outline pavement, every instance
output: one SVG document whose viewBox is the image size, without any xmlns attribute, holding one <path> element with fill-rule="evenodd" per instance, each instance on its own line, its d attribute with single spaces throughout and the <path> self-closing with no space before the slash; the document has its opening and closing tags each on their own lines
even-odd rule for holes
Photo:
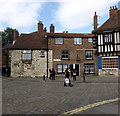
<svg viewBox="0 0 120 116">
<path fill-rule="evenodd" d="M 119 83 L 119 77 L 113 76 L 108 76 L 102 77 L 97 76 L 93 77 L 86 77 L 86 81 L 84 82 L 83 83 L 83 78 L 79 77 L 77 77 L 77 81 L 72 81 L 73 87 L 65 87 L 63 86 L 64 78 L 62 77 L 57 77 L 56 80 L 51 80 L 47 79 L 45 82 L 42 78 L 11 78 L 3 77 L 2 82 L 2 113 L 5 114 L 58 114 L 62 114 L 68 111 L 69 111 L 91 104 L 111 99 L 114 99 L 119 97 L 118 87 Z M 110 103 L 101 105 L 81 112 L 78 114 L 118 114 L 119 112 L 118 107 L 119 109 L 118 101 L 117 101 Z"/>
</svg>

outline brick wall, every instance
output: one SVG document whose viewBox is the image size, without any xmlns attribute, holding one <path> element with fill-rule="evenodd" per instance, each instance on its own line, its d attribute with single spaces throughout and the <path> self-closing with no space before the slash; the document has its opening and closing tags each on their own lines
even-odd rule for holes
<svg viewBox="0 0 120 116">
<path fill-rule="evenodd" d="M 64 38 L 63 43 L 62 45 L 56 45 L 55 42 L 55 38 L 48 38 L 48 45 L 49 49 L 53 50 L 53 60 L 56 59 L 60 59 L 60 61 L 53 61 L 53 66 L 55 69 L 57 73 L 57 64 L 80 64 L 80 73 L 83 73 L 84 71 L 84 64 L 87 63 L 94 63 L 95 67 L 95 74 L 98 74 L 97 63 L 97 55 L 95 55 L 96 49 L 93 49 L 93 43 L 89 43 L 88 40 L 88 38 L 83 38 L 82 41 L 82 45 L 74 45 L 74 41 L 73 43 L 74 39 L 72 38 Z M 69 50 L 70 54 L 70 59 L 68 60 L 62 60 L 61 58 L 61 54 L 62 50 Z M 85 51 L 88 50 L 93 50 L 93 60 L 85 60 Z M 76 61 L 77 55 L 80 59 L 80 61 Z"/>
</svg>

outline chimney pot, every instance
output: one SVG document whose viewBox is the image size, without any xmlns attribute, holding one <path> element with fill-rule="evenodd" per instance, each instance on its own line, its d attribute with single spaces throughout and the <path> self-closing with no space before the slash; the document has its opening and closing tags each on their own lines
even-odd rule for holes
<svg viewBox="0 0 120 116">
<path fill-rule="evenodd" d="M 97 29 L 98 23 L 98 19 L 96 11 L 94 14 L 94 30 Z"/>
<path fill-rule="evenodd" d="M 114 15 L 118 10 L 116 6 L 112 6 L 111 8 L 110 6 L 109 15 L 110 17 Z"/>
<path fill-rule="evenodd" d="M 53 32 L 54 34 L 55 28 L 53 24 L 52 23 L 50 26 L 50 32 Z"/>
<path fill-rule="evenodd" d="M 38 23 L 38 32 L 44 31 L 43 30 L 43 24 L 40 20 Z"/>
</svg>

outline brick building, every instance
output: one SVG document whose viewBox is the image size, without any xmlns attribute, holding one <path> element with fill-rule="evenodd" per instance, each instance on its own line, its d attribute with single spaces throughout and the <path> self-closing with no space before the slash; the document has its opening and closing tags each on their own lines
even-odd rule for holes
<svg viewBox="0 0 120 116">
<path fill-rule="evenodd" d="M 94 29 L 93 33 L 96 37 L 94 38 L 96 38 L 94 42 L 94 45 L 96 49 L 97 47 L 97 52 L 99 57 L 98 60 L 98 65 L 99 75 L 118 75 L 116 76 L 120 75 L 120 10 L 115 6 L 111 7 L 110 6 L 109 14 L 110 16 L 108 20 L 102 25 L 98 28 L 97 27 L 97 16 L 95 12 L 94 19 Z"/>
<path fill-rule="evenodd" d="M 77 71 L 77 75 L 79 76 L 84 73 L 85 74 L 90 75 L 94 75 L 98 74 L 97 65 L 97 60 L 96 49 L 93 48 L 93 40 L 94 36 L 91 34 L 73 33 L 68 33 L 67 31 L 62 33 L 55 33 L 55 28 L 53 24 L 51 24 L 50 29 L 50 33 L 47 33 L 48 41 L 48 48 L 53 51 L 53 66 L 55 69 L 57 74 L 59 75 L 64 74 L 66 68 L 68 67 L 72 70 L 76 70 Z"/>
<path fill-rule="evenodd" d="M 38 30 L 39 31 L 28 34 L 21 34 L 19 37 L 16 32 L 14 37 L 15 39 L 14 44 L 11 49 L 11 76 L 14 77 L 29 77 L 27 76 L 34 77 L 40 77 L 44 75 L 49 76 L 49 69 L 54 68 L 56 72 L 57 75 L 64 75 L 65 69 L 70 66 L 71 71 L 75 70 L 77 71 L 77 75 L 79 76 L 84 73 L 88 75 L 95 75 L 98 73 L 97 68 L 97 60 L 96 49 L 93 48 L 93 40 L 94 36 L 91 34 L 70 33 L 66 32 L 62 33 L 55 33 L 55 28 L 53 24 L 51 24 L 50 28 L 50 32 L 46 32 L 46 28 L 43 28 L 43 26 L 42 22 L 38 22 Z"/>
</svg>

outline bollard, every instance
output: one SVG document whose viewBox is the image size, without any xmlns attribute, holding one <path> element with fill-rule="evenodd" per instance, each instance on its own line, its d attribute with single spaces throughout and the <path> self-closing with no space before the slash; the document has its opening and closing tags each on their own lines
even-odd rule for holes
<svg viewBox="0 0 120 116">
<path fill-rule="evenodd" d="M 85 82 L 85 75 L 83 75 L 83 82 Z"/>
<path fill-rule="evenodd" d="M 45 80 L 45 75 L 43 75 L 43 80 Z"/>
</svg>

